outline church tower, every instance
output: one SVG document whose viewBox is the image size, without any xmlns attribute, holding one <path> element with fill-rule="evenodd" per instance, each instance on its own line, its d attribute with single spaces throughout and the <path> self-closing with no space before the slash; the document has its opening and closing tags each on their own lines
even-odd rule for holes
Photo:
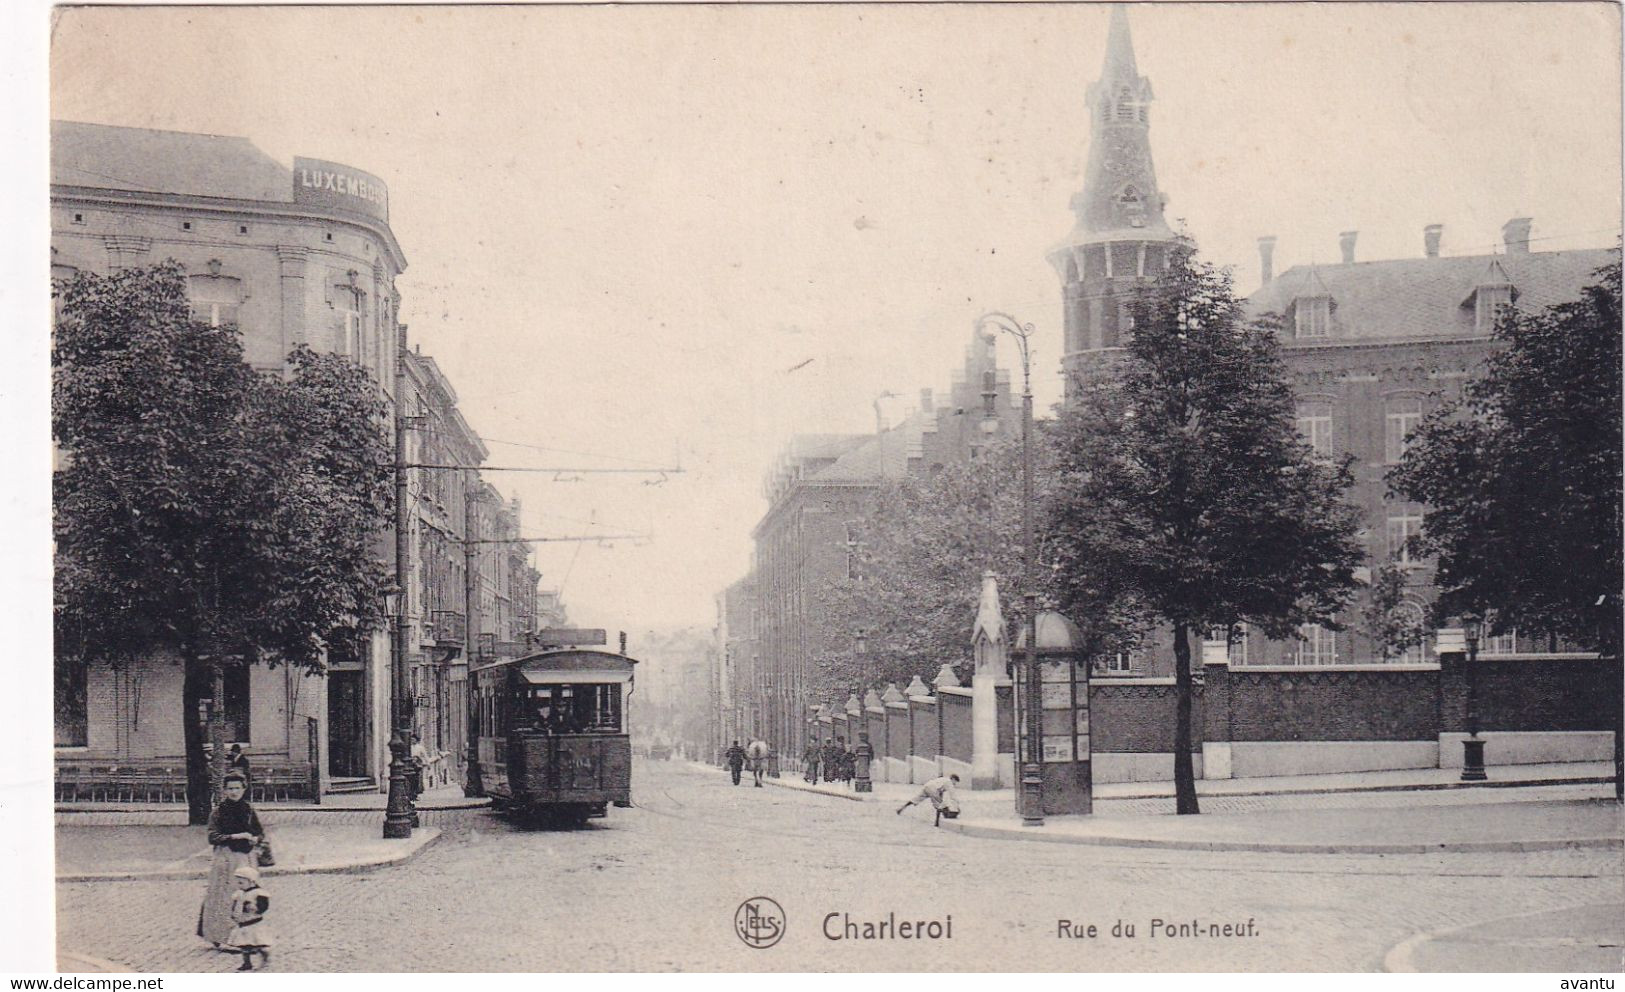
<svg viewBox="0 0 1625 992">
<path fill-rule="evenodd" d="M 1071 201 L 1076 223 L 1067 239 L 1047 255 L 1063 282 L 1065 334 L 1063 368 L 1068 374 L 1068 393 L 1073 388 L 1070 373 L 1086 367 L 1102 350 L 1119 347 L 1128 331 L 1125 304 L 1135 285 L 1160 273 L 1175 237 L 1164 217 L 1166 197 L 1158 190 L 1149 142 L 1149 106 L 1153 98 L 1150 82 L 1138 73 L 1125 5 L 1113 4 L 1106 54 L 1100 77 L 1086 92 L 1091 138 L 1083 188 Z"/>
</svg>

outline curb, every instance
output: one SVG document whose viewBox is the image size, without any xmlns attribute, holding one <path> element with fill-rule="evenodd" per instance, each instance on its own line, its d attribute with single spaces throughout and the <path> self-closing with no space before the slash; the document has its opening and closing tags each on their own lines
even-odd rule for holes
<svg viewBox="0 0 1625 992">
<path fill-rule="evenodd" d="M 59 949 L 56 955 L 56 966 L 59 973 L 137 973 L 138 969 L 79 952 Z"/>
<path fill-rule="evenodd" d="M 1610 837 L 1520 841 L 1482 841 L 1393 844 L 1328 844 L 1268 842 L 1179 840 L 1053 833 L 1045 833 L 1030 829 L 967 823 L 961 820 L 942 823 L 943 829 L 969 836 L 994 839 L 1133 848 L 1235 852 L 1337 854 L 1409 854 L 1486 852 L 1519 853 L 1586 848 L 1625 849 L 1625 838 Z"/>
<path fill-rule="evenodd" d="M 1440 791 L 1462 789 L 1545 787 L 1572 785 L 1612 784 L 1614 780 L 1612 776 L 1589 776 L 1583 777 L 1486 781 L 1354 786 L 1274 790 L 1246 792 L 1198 791 L 1198 798 L 1233 798 L 1290 795 L 1314 795 L 1414 791 Z M 1155 799 L 1171 799 L 1175 796 L 1170 792 L 1095 797 L 1096 802 Z"/>
<path fill-rule="evenodd" d="M 864 794 L 827 791 L 803 784 L 799 785 L 774 779 L 764 779 L 765 783 L 781 788 L 799 792 L 864 803 L 873 803 L 879 801 L 873 793 Z"/>
<path fill-rule="evenodd" d="M 1589 904 L 1523 913 L 1483 920 L 1441 930 L 1416 934 L 1391 948 L 1383 957 L 1383 970 L 1388 973 L 1418 973 L 1413 957 L 1416 950 L 1428 943 L 1489 924 L 1505 921 L 1546 915 L 1568 909 L 1617 909 L 1618 903 Z"/>
<path fill-rule="evenodd" d="M 442 832 L 436 828 L 416 828 L 425 838 L 412 849 L 400 853 L 348 861 L 320 862 L 308 865 L 292 866 L 274 866 L 261 869 L 261 877 L 268 877 L 313 874 L 336 874 L 359 873 L 409 862 L 438 841 Z M 209 868 L 199 870 L 172 871 L 166 870 L 70 874 L 56 876 L 54 880 L 58 883 L 113 881 L 154 881 L 191 880 L 209 877 Z"/>
</svg>

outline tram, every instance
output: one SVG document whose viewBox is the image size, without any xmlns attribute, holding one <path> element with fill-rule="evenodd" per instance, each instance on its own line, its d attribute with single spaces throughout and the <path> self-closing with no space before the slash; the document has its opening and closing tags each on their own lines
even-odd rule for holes
<svg viewBox="0 0 1625 992">
<path fill-rule="evenodd" d="M 636 661 L 626 655 L 623 636 L 621 653 L 577 646 L 552 649 L 475 668 L 472 673 L 474 698 L 472 713 L 481 794 L 491 798 L 493 805 L 528 817 L 579 821 L 606 814 L 608 806 L 630 807 L 631 749 L 627 718 Z"/>
</svg>

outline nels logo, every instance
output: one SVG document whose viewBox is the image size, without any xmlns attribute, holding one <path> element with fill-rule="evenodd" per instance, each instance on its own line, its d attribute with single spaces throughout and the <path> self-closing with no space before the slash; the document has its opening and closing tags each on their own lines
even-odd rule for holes
<svg viewBox="0 0 1625 992">
<path fill-rule="evenodd" d="M 768 897 L 756 897 L 744 901 L 737 909 L 734 918 L 734 930 L 742 941 L 753 948 L 765 948 L 773 946 L 781 939 L 785 930 L 785 914 L 781 906 Z"/>
</svg>

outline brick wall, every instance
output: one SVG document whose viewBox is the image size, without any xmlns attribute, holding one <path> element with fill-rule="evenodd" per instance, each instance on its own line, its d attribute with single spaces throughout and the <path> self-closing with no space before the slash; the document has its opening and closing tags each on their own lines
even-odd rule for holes
<svg viewBox="0 0 1625 992">
<path fill-rule="evenodd" d="M 1620 662 L 1595 659 L 1544 659 L 1540 660 L 1484 659 L 1478 660 L 1478 707 L 1484 731 L 1588 731 L 1614 729 L 1620 700 Z"/>
<path fill-rule="evenodd" d="M 908 703 L 892 704 L 888 703 L 885 707 L 885 718 L 888 730 L 886 756 L 905 760 L 909 755 L 909 720 Z"/>
<path fill-rule="evenodd" d="M 1390 669 L 1254 671 L 1239 667 L 1230 671 L 1229 739 L 1233 741 L 1389 741 L 1434 739 L 1439 731 L 1438 708 L 1439 674 L 1438 668 L 1412 669 L 1395 667 Z"/>
<path fill-rule="evenodd" d="M 938 711 L 939 703 L 937 697 L 917 697 L 910 700 L 910 716 L 912 728 L 912 754 L 932 759 L 941 752 Z"/>
<path fill-rule="evenodd" d="M 1090 719 L 1091 747 L 1094 752 L 1115 753 L 1165 753 L 1173 751 L 1174 727 L 1177 703 L 1172 683 L 1097 679 L 1090 684 Z M 1203 715 L 1202 688 L 1197 686 L 1194 694 L 1192 712 L 1192 750 L 1200 750 L 1202 737 Z"/>
<path fill-rule="evenodd" d="M 973 758 L 972 698 L 968 695 L 961 695 L 953 693 L 943 693 L 938 696 L 938 704 L 942 709 L 942 731 L 941 754 L 959 761 L 971 762 Z"/>
</svg>

